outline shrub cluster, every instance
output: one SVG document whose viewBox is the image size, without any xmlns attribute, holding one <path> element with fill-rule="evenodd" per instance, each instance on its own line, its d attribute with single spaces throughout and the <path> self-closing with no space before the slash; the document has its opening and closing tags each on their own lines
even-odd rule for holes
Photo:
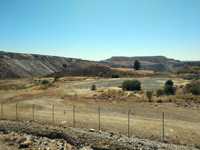
<svg viewBox="0 0 200 150">
<path fill-rule="evenodd" d="M 42 84 L 46 84 L 50 82 L 48 80 L 44 80 L 43 79 Z"/>
<path fill-rule="evenodd" d="M 172 86 L 174 85 L 174 84 L 172 80 L 167 80 L 165 83 L 164 90 L 160 89 L 158 89 L 156 95 L 157 93 L 157 97 L 161 96 L 165 94 L 166 95 L 174 95 L 176 91 L 176 88 Z"/>
<path fill-rule="evenodd" d="M 167 95 L 174 95 L 175 94 L 176 88 L 174 88 L 174 87 L 169 85 L 165 85 L 164 89 L 164 93 Z"/>
<path fill-rule="evenodd" d="M 137 80 L 125 80 L 122 84 L 122 88 L 123 90 L 132 91 L 137 90 L 137 91 L 141 90 L 141 83 Z"/>
<path fill-rule="evenodd" d="M 186 90 L 194 95 L 200 95 L 200 83 L 196 82 L 198 83 L 191 83 L 186 85 Z"/>
<path fill-rule="evenodd" d="M 164 91 L 162 89 L 158 89 L 156 93 L 157 95 L 157 97 L 164 95 Z"/>
<path fill-rule="evenodd" d="M 119 74 L 115 73 L 113 73 L 112 76 L 112 78 L 119 78 Z"/>
<path fill-rule="evenodd" d="M 190 75 L 186 77 L 183 79 L 192 80 L 199 80 L 200 79 L 200 75 Z"/>
<path fill-rule="evenodd" d="M 173 81 L 171 80 L 169 80 L 165 82 L 164 93 L 167 95 L 174 95 L 176 91 L 176 88 L 173 87 Z"/>
</svg>

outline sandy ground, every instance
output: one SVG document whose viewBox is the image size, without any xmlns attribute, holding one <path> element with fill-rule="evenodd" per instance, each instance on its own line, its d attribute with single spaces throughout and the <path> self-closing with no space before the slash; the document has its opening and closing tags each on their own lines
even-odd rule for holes
<svg viewBox="0 0 200 150">
<path fill-rule="evenodd" d="M 130 135 L 133 137 L 142 138 L 146 138 L 151 140 L 162 141 L 163 128 L 162 119 L 163 112 L 165 113 L 164 130 L 165 142 L 195 147 L 200 141 L 200 107 L 179 107 L 174 103 L 157 103 L 139 102 L 129 101 L 123 102 L 109 101 L 105 101 L 101 99 L 93 99 L 92 96 L 100 91 L 110 88 L 116 88 L 124 79 L 86 79 L 82 80 L 66 81 L 62 80 L 54 86 L 45 90 L 31 89 L 33 88 L 15 91 L 0 91 L 1 98 L 1 102 L 3 102 L 3 118 L 15 120 L 18 116 L 18 120 L 33 120 L 33 116 L 35 122 L 45 122 L 52 124 L 54 119 L 54 124 L 65 124 L 70 126 L 74 126 L 73 113 L 73 109 L 75 105 L 75 126 L 86 129 L 94 128 L 98 130 L 99 126 L 99 119 L 98 110 L 100 106 L 100 127 L 102 131 L 110 131 L 127 135 L 128 129 L 128 111 L 130 108 Z M 137 78 L 141 81 L 143 89 L 152 89 L 162 87 L 168 78 Z M 182 85 L 188 82 L 181 79 L 173 79 L 176 85 Z M 97 90 L 95 91 L 89 90 L 92 84 L 97 84 Z M 199 103 L 197 104 L 192 103 L 191 105 L 200 106 Z M 34 117 L 33 114 L 33 103 L 34 105 Z M 54 118 L 53 115 L 53 104 L 54 106 Z M 17 109 L 17 114 L 16 111 L 16 105 L 18 102 Z M 1 118 L 2 116 L 2 108 L 1 110 Z"/>
</svg>

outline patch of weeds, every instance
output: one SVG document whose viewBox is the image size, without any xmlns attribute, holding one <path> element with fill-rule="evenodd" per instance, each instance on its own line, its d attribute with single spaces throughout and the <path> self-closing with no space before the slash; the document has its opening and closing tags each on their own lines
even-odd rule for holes
<svg viewBox="0 0 200 150">
<path fill-rule="evenodd" d="M 43 79 L 42 84 L 48 84 L 50 82 L 48 80 L 44 80 Z"/>
<path fill-rule="evenodd" d="M 19 90 L 26 89 L 28 88 L 24 85 L 8 84 L 0 84 L 0 90 L 6 90 L 4 91 L 9 90 Z"/>
</svg>

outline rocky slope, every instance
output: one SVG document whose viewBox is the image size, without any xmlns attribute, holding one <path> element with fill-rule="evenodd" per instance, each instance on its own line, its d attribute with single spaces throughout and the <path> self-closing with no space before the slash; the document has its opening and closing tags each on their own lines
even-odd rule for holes
<svg viewBox="0 0 200 150">
<path fill-rule="evenodd" d="M 72 58 L 59 57 L 55 56 L 40 55 L 32 54 L 23 54 L 7 52 L 0 51 L 0 78 L 21 78 L 28 77 L 43 76 L 48 74 L 52 74 L 52 73 L 65 71 L 65 72 L 72 69 L 82 69 L 86 67 L 98 65 L 108 65 L 112 67 L 127 68 L 132 68 L 133 65 L 135 60 L 139 60 L 141 63 L 141 69 L 148 70 L 152 70 L 160 72 L 175 72 L 182 64 L 180 61 L 172 59 L 168 59 L 168 58 L 162 56 L 142 57 L 113 57 L 104 61 L 91 61 Z"/>
<path fill-rule="evenodd" d="M 181 61 L 172 59 L 169 59 L 163 56 L 150 56 L 146 57 L 113 57 L 101 62 L 106 62 L 110 64 L 110 65 L 114 67 L 125 68 L 132 68 L 135 61 L 136 60 L 140 61 L 141 65 L 141 69 L 146 70 L 152 70 L 160 72 L 168 72 L 172 73 L 176 71 L 176 70 L 182 66 L 183 66 L 183 63 Z"/>
<path fill-rule="evenodd" d="M 23 54 L 6 52 L 0 51 L 0 78 L 12 78 L 29 77 L 40 76 L 50 74 L 52 73 L 70 69 L 73 68 L 84 68 L 84 67 L 98 64 L 102 64 L 104 63 L 99 62 L 83 60 L 79 59 L 60 57 L 43 55 L 27 54 Z"/>
<path fill-rule="evenodd" d="M 130 137 L 129 139 L 127 136 L 118 134 L 111 132 L 109 133 L 105 132 L 97 131 L 93 129 L 86 130 L 75 128 L 64 126 L 56 126 L 45 124 L 40 124 L 32 122 L 23 122 L 5 121 L 1 120 L 0 125 L 0 141 L 5 142 L 2 148 L 0 144 L 0 148 L 21 149 L 21 148 L 26 149 L 70 149 L 95 150 L 124 149 L 130 150 L 135 149 L 168 149 L 198 149 L 200 145 L 196 145 L 196 148 L 164 143 L 160 142 L 153 141 L 145 139 L 141 139 Z"/>
</svg>

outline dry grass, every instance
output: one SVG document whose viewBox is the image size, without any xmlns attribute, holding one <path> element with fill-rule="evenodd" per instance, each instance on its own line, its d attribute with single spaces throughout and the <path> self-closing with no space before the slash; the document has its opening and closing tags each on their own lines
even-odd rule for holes
<svg viewBox="0 0 200 150">
<path fill-rule="evenodd" d="M 111 69 L 120 71 L 128 73 L 138 74 L 143 75 L 148 75 L 155 74 L 155 71 L 151 70 L 135 70 L 132 68 L 111 68 Z"/>
<path fill-rule="evenodd" d="M 179 144 L 193 145 L 198 143 L 200 138 L 200 103 L 194 103 L 200 101 L 200 97 L 189 94 L 184 94 L 183 89 L 184 84 L 182 80 L 177 80 L 174 82 L 177 87 L 176 95 L 156 97 L 156 89 L 150 90 L 154 93 L 152 99 L 153 103 L 147 103 L 148 99 L 146 97 L 146 90 L 134 92 L 125 91 L 124 93 L 121 88 L 106 87 L 99 90 L 97 85 L 97 91 L 86 90 L 85 97 L 80 97 L 78 92 L 78 96 L 69 96 L 69 90 L 73 90 L 74 83 L 79 88 L 82 84 L 89 83 L 90 86 L 92 82 L 97 81 L 95 78 L 79 77 L 65 77 L 52 84 L 55 85 L 44 90 L 40 88 L 42 85 L 38 84 L 25 90 L 0 91 L 1 97 L 0 102 L 4 102 L 4 117 L 7 119 L 15 119 L 15 107 L 17 102 L 19 103 L 18 108 L 20 120 L 32 120 L 32 107 L 35 103 L 35 122 L 52 123 L 52 105 L 55 105 L 55 120 L 56 124 L 60 125 L 62 121 L 66 120 L 69 126 L 73 126 L 73 106 L 76 105 L 76 118 L 77 126 L 81 128 L 98 128 L 98 107 L 101 107 L 101 126 L 103 131 L 112 131 L 124 134 L 127 134 L 127 113 L 129 108 L 131 111 L 131 135 L 135 137 L 144 138 L 160 141 L 162 135 L 161 132 L 162 122 L 161 120 L 163 111 L 166 115 L 166 137 L 168 142 Z M 34 79 L 25 79 L 19 82 L 22 83 L 26 83 L 30 85 L 39 80 L 43 80 L 45 78 L 36 78 Z M 12 80 L 13 84 L 16 84 L 20 81 Z M 162 100 L 163 103 L 156 103 L 157 100 Z M 53 81 L 53 77 L 52 79 L 47 78 L 47 80 Z M 92 93 L 92 96 L 90 97 L 88 93 Z M 110 79 L 113 83 L 116 80 Z M 82 93 L 85 89 L 80 90 Z M 107 78 L 104 82 L 108 82 Z M 173 101 L 170 104 L 169 101 Z M 99 81 L 102 82 L 101 78 Z"/>
</svg>

